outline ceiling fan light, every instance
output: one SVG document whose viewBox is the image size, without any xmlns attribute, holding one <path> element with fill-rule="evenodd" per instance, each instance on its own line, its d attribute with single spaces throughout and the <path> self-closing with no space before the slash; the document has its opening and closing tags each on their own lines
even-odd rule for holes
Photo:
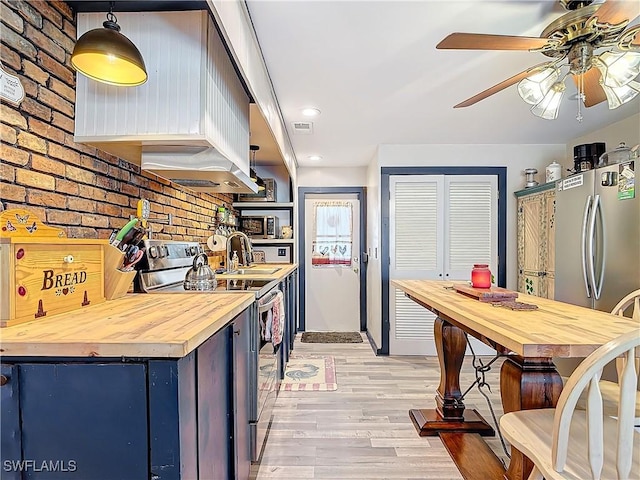
<svg viewBox="0 0 640 480">
<path fill-rule="evenodd" d="M 609 107 L 609 109 L 614 109 L 630 101 L 640 93 L 640 83 L 631 80 L 629 83 L 620 87 L 610 87 L 603 84 L 601 85 L 606 95 Z"/>
<path fill-rule="evenodd" d="M 596 62 L 597 68 L 601 71 L 603 85 L 614 88 L 621 87 L 627 84 L 640 74 L 640 53 L 631 51 L 623 53 L 618 53 L 609 51 L 604 53 L 599 56 Z"/>
<path fill-rule="evenodd" d="M 520 81 L 518 85 L 518 93 L 525 102 L 532 105 L 536 105 L 541 102 L 550 90 L 552 86 L 556 83 L 559 77 L 559 71 L 554 67 L 548 67 Z"/>
<path fill-rule="evenodd" d="M 104 83 L 119 86 L 136 86 L 145 83 L 148 77 L 143 57 L 137 48 L 127 37 L 120 33 L 120 28 L 114 15 L 110 12 L 102 27 L 85 32 L 76 42 L 71 58 L 71 64 L 77 71 L 94 80 Z"/>
<path fill-rule="evenodd" d="M 535 115 L 542 118 L 552 120 L 557 118 L 563 96 L 566 88 L 563 82 L 558 82 L 553 85 L 549 91 L 539 103 L 531 108 L 531 112 Z"/>
</svg>

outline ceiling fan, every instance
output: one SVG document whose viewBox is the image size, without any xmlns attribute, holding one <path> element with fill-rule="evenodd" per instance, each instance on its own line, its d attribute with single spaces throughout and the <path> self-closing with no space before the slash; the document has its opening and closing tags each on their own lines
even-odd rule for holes
<svg viewBox="0 0 640 480">
<path fill-rule="evenodd" d="M 558 0 L 567 12 L 547 26 L 539 37 L 534 37 L 465 33 L 452 33 L 441 41 L 436 48 L 442 49 L 495 50 L 527 50 L 544 54 L 552 60 L 531 67 L 454 106 L 454 108 L 468 107 L 518 82 L 518 92 L 524 101 L 532 105 L 532 113 L 546 119 L 556 119 L 565 87 L 564 82 L 567 76 L 571 75 L 578 89 L 578 121 L 582 121 L 581 104 L 590 107 L 607 100 L 610 108 L 615 108 L 629 101 L 640 93 L 640 83 L 633 80 L 640 72 L 640 25 L 626 28 L 640 13 L 640 0 L 609 0 L 604 3 L 595 3 L 591 0 Z M 567 67 L 566 74 L 561 70 Z"/>
</svg>

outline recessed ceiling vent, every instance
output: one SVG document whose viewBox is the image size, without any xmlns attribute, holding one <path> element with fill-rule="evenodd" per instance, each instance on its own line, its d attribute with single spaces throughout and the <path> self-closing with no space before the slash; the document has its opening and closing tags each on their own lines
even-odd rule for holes
<svg viewBox="0 0 640 480">
<path fill-rule="evenodd" d="M 179 178 L 170 179 L 175 183 L 183 186 L 190 187 L 213 188 L 221 186 L 219 185 L 221 184 L 210 180 L 206 180 Z"/>
<path fill-rule="evenodd" d="M 307 135 L 313 133 L 313 122 L 309 122 L 301 121 L 299 122 L 292 122 L 292 125 L 294 134 L 303 134 Z"/>
</svg>

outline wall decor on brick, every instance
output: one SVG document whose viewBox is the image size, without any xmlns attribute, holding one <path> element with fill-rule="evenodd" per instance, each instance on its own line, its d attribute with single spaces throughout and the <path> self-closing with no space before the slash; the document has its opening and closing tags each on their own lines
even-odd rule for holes
<svg viewBox="0 0 640 480">
<path fill-rule="evenodd" d="M 48 1 L 0 0 L 2 29 L 0 56 L 4 70 L 19 78 L 25 91 L 25 99 L 17 106 L 3 100 L 0 106 L 0 200 L 4 209 L 20 207 L 30 209 L 45 223 L 63 228 L 70 238 L 107 238 L 112 229 L 122 227 L 131 215 L 135 215 L 138 198 L 150 200 L 152 218 L 149 222 L 154 238 L 206 242 L 218 206 L 231 207 L 232 194 L 211 195 L 193 192 L 147 172 L 142 172 L 138 166 L 92 147 L 74 142 L 75 72 L 71 66 L 70 57 L 75 44 L 76 24 L 74 13 L 69 4 L 58 0 Z M 152 217 L 166 218 L 166 214 L 172 214 L 173 226 L 154 223 Z M 211 262 L 223 260 L 220 256 Z"/>
</svg>

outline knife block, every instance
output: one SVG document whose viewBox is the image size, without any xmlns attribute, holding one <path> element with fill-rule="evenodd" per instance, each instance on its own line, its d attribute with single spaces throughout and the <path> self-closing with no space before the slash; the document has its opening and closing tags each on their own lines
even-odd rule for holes
<svg viewBox="0 0 640 480">
<path fill-rule="evenodd" d="M 118 269 L 122 267 L 124 259 L 124 253 L 111 245 L 107 245 L 105 249 L 104 268 L 104 277 L 105 299 L 110 300 L 120 298 L 126 295 L 138 271 L 123 272 Z"/>
</svg>

